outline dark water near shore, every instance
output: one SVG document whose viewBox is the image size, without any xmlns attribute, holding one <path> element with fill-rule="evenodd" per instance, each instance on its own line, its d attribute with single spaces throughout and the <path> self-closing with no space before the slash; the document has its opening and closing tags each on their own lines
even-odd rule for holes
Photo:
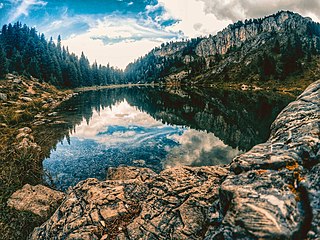
<svg viewBox="0 0 320 240">
<path fill-rule="evenodd" d="M 167 89 L 145 88 L 123 88 L 86 92 L 78 95 L 62 105 L 57 111 L 57 119 L 60 123 L 53 131 L 64 131 L 64 138 L 51 151 L 50 156 L 43 161 L 43 166 L 46 173 L 45 180 L 59 189 L 64 190 L 80 181 L 90 177 L 105 179 L 107 168 L 122 165 L 148 167 L 158 172 L 166 168 L 184 165 L 196 166 L 226 164 L 230 162 L 236 155 L 248 150 L 253 146 L 267 140 L 271 123 L 282 109 L 291 101 L 292 97 L 271 92 L 247 92 L 231 90 L 205 89 Z"/>
</svg>

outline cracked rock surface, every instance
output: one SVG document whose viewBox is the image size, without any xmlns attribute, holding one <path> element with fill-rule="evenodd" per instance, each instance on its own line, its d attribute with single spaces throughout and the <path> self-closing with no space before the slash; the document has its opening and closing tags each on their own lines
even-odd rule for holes
<svg viewBox="0 0 320 240">
<path fill-rule="evenodd" d="M 320 216 L 320 115 L 320 80 L 307 87 L 305 92 L 283 110 L 272 125 L 270 138 L 267 142 L 256 146 L 249 151 L 237 157 L 227 166 L 193 167 L 181 167 L 168 169 L 157 174 L 146 168 L 123 167 L 108 169 L 108 180 L 87 179 L 68 191 L 64 200 L 53 216 L 41 226 L 36 228 L 30 237 L 32 239 L 320 239 Z"/>
<path fill-rule="evenodd" d="M 61 202 L 64 196 L 63 192 L 56 191 L 42 185 L 32 186 L 26 183 L 23 188 L 19 190 L 12 194 L 8 201 L 8 206 L 16 209 L 22 211 L 29 211 L 41 217 L 49 217 L 49 214 L 52 213 L 52 210 L 56 209 Z"/>
</svg>

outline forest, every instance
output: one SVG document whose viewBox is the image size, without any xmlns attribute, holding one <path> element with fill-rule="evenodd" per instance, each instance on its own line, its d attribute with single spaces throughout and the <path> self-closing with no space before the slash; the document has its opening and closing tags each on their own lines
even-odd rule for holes
<svg viewBox="0 0 320 240">
<path fill-rule="evenodd" d="M 48 41 L 43 34 L 39 34 L 35 28 L 31 28 L 18 22 L 16 24 L 3 25 L 0 36 L 0 77 L 3 77 L 7 72 L 32 76 L 38 79 L 60 87 L 71 88 L 96 85 L 119 84 L 124 82 L 123 71 L 110 66 L 105 66 L 99 65 L 95 62 L 91 64 L 86 56 L 82 52 L 80 58 L 73 53 L 69 53 L 68 47 L 61 46 L 61 38 L 59 35 L 56 44 L 51 37 Z"/>
</svg>

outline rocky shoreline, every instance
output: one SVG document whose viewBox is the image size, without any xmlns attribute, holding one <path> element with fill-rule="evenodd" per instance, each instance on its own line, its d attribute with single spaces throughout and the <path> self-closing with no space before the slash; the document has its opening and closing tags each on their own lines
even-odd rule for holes
<svg viewBox="0 0 320 240">
<path fill-rule="evenodd" d="M 1 164 L 0 179 L 0 239 L 25 239 L 27 234 L 31 232 L 33 228 L 43 222 L 42 218 L 29 212 L 18 211 L 14 209 L 8 208 L 7 203 L 8 198 L 25 184 L 37 184 L 42 182 L 43 173 L 42 164 L 43 158 L 47 155 L 50 150 L 45 143 L 48 139 L 47 135 L 50 129 L 53 129 L 67 125 L 62 123 L 56 114 L 55 110 L 62 102 L 67 100 L 75 95 L 71 90 L 62 90 L 31 76 L 24 76 L 16 74 L 7 74 L 0 82 L 0 160 Z M 41 135 L 42 131 L 46 133 Z"/>
<path fill-rule="evenodd" d="M 296 100 L 288 105 L 278 116 L 271 127 L 271 135 L 267 142 L 256 146 L 249 151 L 235 158 L 229 165 L 204 167 L 183 167 L 167 169 L 159 174 L 145 168 L 123 167 L 108 170 L 107 181 L 99 181 L 95 179 L 88 179 L 69 189 L 60 205 L 52 216 L 39 227 L 35 228 L 29 239 L 320 239 L 320 233 L 320 134 L 320 80 L 309 86 Z"/>
</svg>

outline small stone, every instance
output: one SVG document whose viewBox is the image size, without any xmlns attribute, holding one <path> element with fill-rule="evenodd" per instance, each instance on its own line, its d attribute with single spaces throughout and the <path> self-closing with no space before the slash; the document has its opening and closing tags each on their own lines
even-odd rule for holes
<svg viewBox="0 0 320 240">
<path fill-rule="evenodd" d="M 23 127 L 25 128 L 21 128 L 17 131 L 20 133 L 24 133 L 29 134 L 32 132 L 32 129 L 28 127 Z"/>
<path fill-rule="evenodd" d="M 35 126 L 37 126 L 45 124 L 45 122 L 43 121 L 37 121 L 32 124 Z"/>
<path fill-rule="evenodd" d="M 49 113 L 48 116 L 57 116 L 58 113 L 56 112 L 51 112 L 53 113 Z"/>
<path fill-rule="evenodd" d="M 68 122 L 64 121 L 55 121 L 51 124 L 58 124 L 56 125 L 65 124 Z"/>
<path fill-rule="evenodd" d="M 31 98 L 27 97 L 19 97 L 19 99 L 25 102 L 32 102 L 33 100 Z"/>
<path fill-rule="evenodd" d="M 0 100 L 5 101 L 7 101 L 8 97 L 6 96 L 8 95 L 4 93 L 0 93 Z"/>
<path fill-rule="evenodd" d="M 145 166 L 145 160 L 133 160 L 133 163 L 139 166 Z"/>
<path fill-rule="evenodd" d="M 22 80 L 21 79 L 17 79 L 17 78 L 13 80 L 13 83 L 17 84 L 21 84 L 22 82 Z"/>
<path fill-rule="evenodd" d="M 24 110 L 16 110 L 15 113 L 19 114 L 20 113 L 24 113 L 26 111 Z"/>
<path fill-rule="evenodd" d="M 41 150 L 41 147 L 37 144 L 34 142 L 33 141 L 33 137 L 24 137 L 20 143 L 18 144 L 16 148 L 19 149 L 33 149 L 39 151 Z"/>
</svg>

